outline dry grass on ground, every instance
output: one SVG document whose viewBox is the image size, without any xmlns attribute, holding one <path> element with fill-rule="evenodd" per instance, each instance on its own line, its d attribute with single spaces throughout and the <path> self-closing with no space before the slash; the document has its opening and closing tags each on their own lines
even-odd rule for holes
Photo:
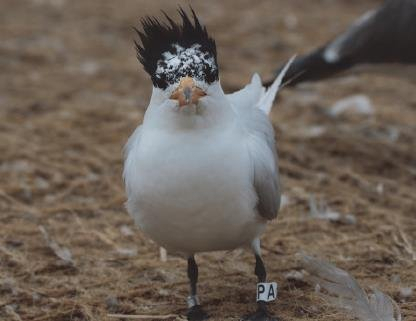
<svg viewBox="0 0 416 321">
<path fill-rule="evenodd" d="M 124 196 L 121 177 L 123 144 L 142 118 L 150 94 L 150 82 L 135 60 L 131 27 L 146 13 L 157 14 L 161 8 L 172 14 L 176 5 L 169 1 L 128 1 L 2 0 L 0 14 L 0 134 L 0 319 L 42 321 L 109 320 L 108 313 L 141 314 L 183 314 L 188 288 L 184 260 L 169 257 L 166 263 L 159 262 L 158 247 L 137 230 L 123 208 Z M 399 303 L 405 321 L 416 320 L 416 296 L 401 297 L 400 288 L 416 286 L 415 250 L 416 230 L 416 102 L 415 79 L 377 74 L 362 74 L 284 90 L 272 114 L 278 137 L 284 192 L 289 202 L 283 209 L 278 219 L 270 225 L 264 238 L 264 254 L 270 278 L 280 284 L 279 300 L 273 304 L 273 310 L 284 320 L 347 320 L 346 316 L 326 305 L 306 282 L 289 280 L 284 275 L 300 268 L 294 253 L 301 251 L 329 259 L 352 274 L 367 288 L 374 286 L 387 293 Z M 242 87 L 256 70 L 268 78 L 275 67 L 296 52 L 301 53 L 339 32 L 358 14 L 380 2 L 376 1 L 325 0 L 309 1 L 252 1 L 191 1 L 217 40 L 223 85 L 228 90 Z M 243 251 L 200 255 L 200 296 L 213 320 L 234 320 L 254 307 L 255 280 L 252 255 Z M 375 109 L 374 116 L 348 115 L 336 118 L 328 116 L 328 108 L 338 99 L 358 93 L 368 95 Z M 356 216 L 356 224 L 344 224 L 309 218 L 309 200 L 311 195 L 326 202 L 331 209 Z M 50 240 L 71 251 L 73 263 L 66 263 L 55 255 L 41 231 L 40 226 L 44 228 Z"/>
</svg>

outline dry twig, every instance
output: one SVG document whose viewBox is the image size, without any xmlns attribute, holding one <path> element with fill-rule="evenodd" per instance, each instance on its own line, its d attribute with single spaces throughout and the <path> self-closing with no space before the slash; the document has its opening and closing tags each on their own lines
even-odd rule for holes
<svg viewBox="0 0 416 321">
<path fill-rule="evenodd" d="M 183 319 L 178 315 L 174 314 L 160 315 L 133 315 L 113 314 L 108 314 L 107 316 L 111 318 L 131 319 L 144 320 L 163 320 L 173 318 L 181 320 Z"/>
</svg>

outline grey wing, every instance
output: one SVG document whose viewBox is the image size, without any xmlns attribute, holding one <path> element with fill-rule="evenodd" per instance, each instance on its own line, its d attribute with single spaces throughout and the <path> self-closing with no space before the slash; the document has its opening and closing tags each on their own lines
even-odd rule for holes
<svg viewBox="0 0 416 321">
<path fill-rule="evenodd" d="M 280 187 L 278 167 L 278 157 L 276 149 L 273 127 L 264 113 L 256 110 L 252 119 L 251 136 L 249 146 L 250 155 L 253 166 L 253 185 L 258 198 L 257 208 L 259 215 L 269 220 L 276 218 L 280 205 L 281 192 Z"/>
<path fill-rule="evenodd" d="M 251 83 L 241 90 L 233 94 L 227 96 L 231 104 L 248 132 L 248 145 L 249 154 L 252 166 L 253 186 L 258 198 L 257 207 L 259 215 L 266 219 L 272 219 L 276 217 L 280 206 L 280 199 L 281 195 L 279 182 L 278 161 L 274 131 L 269 119 L 267 115 L 270 111 L 274 98 L 277 93 L 282 79 L 287 69 L 293 60 L 293 57 L 286 65 L 282 72 L 267 90 L 262 86 L 260 78 L 256 73 L 252 78 Z"/>
<path fill-rule="evenodd" d="M 279 210 L 281 197 L 279 177 L 278 170 L 274 171 L 266 168 L 255 167 L 254 172 L 254 187 L 256 191 L 258 197 L 258 201 L 257 208 L 259 214 L 263 217 L 270 220 L 276 218 Z M 277 158 L 276 161 L 277 164 Z"/>
</svg>

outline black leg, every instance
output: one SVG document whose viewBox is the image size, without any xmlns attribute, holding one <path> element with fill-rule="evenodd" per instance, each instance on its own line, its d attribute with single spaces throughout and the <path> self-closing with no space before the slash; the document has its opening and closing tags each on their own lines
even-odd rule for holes
<svg viewBox="0 0 416 321">
<path fill-rule="evenodd" d="M 266 282 L 266 270 L 263 262 L 261 258 L 257 253 L 255 256 L 256 261 L 255 270 L 255 275 L 257 276 L 258 280 L 259 283 L 264 282 Z"/>
<path fill-rule="evenodd" d="M 192 256 L 188 258 L 188 271 L 187 271 L 190 284 L 191 296 L 195 296 L 197 293 L 197 289 L 196 289 L 198 278 L 198 267 L 194 258 L 194 256 Z"/>
<path fill-rule="evenodd" d="M 267 308 L 267 303 L 264 301 L 257 301 L 257 311 L 252 314 L 244 316 L 241 320 L 248 321 L 275 321 L 279 320 L 271 315 Z M 263 262 L 259 254 L 255 254 L 256 261 L 255 270 L 255 274 L 257 277 L 259 283 L 266 282 L 266 270 Z"/>
<path fill-rule="evenodd" d="M 198 268 L 198 267 L 195 261 L 194 256 L 188 257 L 188 277 L 190 281 L 190 289 L 191 294 L 188 298 L 188 308 L 187 319 L 191 321 L 198 321 L 207 319 L 208 315 L 204 312 L 199 302 L 197 295 Z"/>
</svg>

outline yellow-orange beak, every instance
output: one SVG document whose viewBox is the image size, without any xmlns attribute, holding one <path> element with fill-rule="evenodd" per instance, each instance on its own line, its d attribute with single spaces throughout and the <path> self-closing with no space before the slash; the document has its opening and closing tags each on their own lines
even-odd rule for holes
<svg viewBox="0 0 416 321">
<path fill-rule="evenodd" d="M 170 98 L 178 101 L 180 107 L 191 104 L 196 104 L 200 98 L 206 95 L 206 94 L 201 88 L 197 87 L 193 78 L 186 76 L 186 77 L 181 78 L 178 88 L 171 94 Z"/>
</svg>

